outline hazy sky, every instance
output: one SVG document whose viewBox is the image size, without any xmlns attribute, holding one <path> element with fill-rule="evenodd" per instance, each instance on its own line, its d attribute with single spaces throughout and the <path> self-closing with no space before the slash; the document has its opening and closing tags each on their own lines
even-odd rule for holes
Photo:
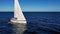
<svg viewBox="0 0 60 34">
<path fill-rule="evenodd" d="M 23 11 L 60 11 L 60 0 L 19 0 L 19 2 Z M 0 0 L 0 11 L 13 11 L 14 9 L 14 0 Z"/>
</svg>

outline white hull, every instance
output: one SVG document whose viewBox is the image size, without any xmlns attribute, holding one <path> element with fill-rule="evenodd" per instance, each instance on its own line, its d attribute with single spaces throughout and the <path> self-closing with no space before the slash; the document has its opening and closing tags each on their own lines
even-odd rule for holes
<svg viewBox="0 0 60 34">
<path fill-rule="evenodd" d="M 26 20 L 12 20 L 15 18 L 11 19 L 11 22 L 14 23 L 27 23 Z"/>
</svg>

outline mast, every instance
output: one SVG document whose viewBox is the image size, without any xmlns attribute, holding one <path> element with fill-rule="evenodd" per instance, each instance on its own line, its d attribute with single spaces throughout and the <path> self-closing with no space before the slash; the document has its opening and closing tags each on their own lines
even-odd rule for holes
<svg viewBox="0 0 60 34">
<path fill-rule="evenodd" d="M 17 20 L 26 20 L 23 14 L 20 6 L 18 0 L 15 0 L 14 5 L 14 18 L 17 18 Z"/>
</svg>

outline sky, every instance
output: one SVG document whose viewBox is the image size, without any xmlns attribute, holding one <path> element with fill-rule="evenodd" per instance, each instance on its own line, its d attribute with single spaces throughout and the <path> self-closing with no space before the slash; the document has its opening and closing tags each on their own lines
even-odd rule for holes
<svg viewBox="0 0 60 34">
<path fill-rule="evenodd" d="M 43 11 L 60 11 L 60 0 L 19 0 L 19 3 L 21 7 L 22 11 L 28 11 L 30 12 L 33 11 L 35 12 L 40 11 L 38 12 Z M 0 11 L 14 11 L 14 0 L 0 0 Z"/>
</svg>

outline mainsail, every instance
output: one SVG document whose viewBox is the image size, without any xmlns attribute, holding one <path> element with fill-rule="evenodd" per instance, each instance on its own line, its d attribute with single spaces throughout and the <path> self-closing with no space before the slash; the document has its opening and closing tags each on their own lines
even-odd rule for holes
<svg viewBox="0 0 60 34">
<path fill-rule="evenodd" d="M 23 14 L 20 6 L 18 0 L 15 0 L 14 4 L 15 2 L 14 7 L 14 18 L 17 18 L 17 20 L 25 20 L 25 18 Z"/>
</svg>

